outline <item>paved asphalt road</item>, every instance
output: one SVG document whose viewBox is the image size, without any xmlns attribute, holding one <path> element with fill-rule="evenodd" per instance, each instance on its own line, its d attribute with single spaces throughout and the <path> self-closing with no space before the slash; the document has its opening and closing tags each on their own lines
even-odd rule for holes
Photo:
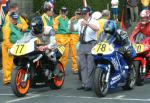
<svg viewBox="0 0 150 103">
<path fill-rule="evenodd" d="M 76 88 L 80 86 L 81 82 L 78 80 L 78 76 L 70 73 L 69 68 L 67 69 L 67 73 L 63 87 L 59 90 L 52 90 L 48 87 L 39 88 L 35 89 L 30 89 L 28 95 L 22 98 L 15 97 L 11 90 L 10 86 L 3 86 L 2 83 L 2 71 L 0 71 L 0 103 L 117 103 L 115 102 L 124 103 L 134 103 L 132 102 L 141 103 L 150 103 L 150 79 L 149 81 L 147 80 L 144 86 L 139 87 L 135 87 L 135 89 L 130 91 L 124 91 L 120 88 L 117 89 L 113 91 L 110 91 L 106 97 L 104 98 L 98 98 L 93 91 L 88 92 L 80 90 L 76 90 Z"/>
</svg>

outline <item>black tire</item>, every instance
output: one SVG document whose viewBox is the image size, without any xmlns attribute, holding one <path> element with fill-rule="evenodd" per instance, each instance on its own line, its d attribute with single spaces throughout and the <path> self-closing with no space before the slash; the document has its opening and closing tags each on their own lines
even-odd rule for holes
<svg viewBox="0 0 150 103">
<path fill-rule="evenodd" d="M 142 77 L 140 73 L 140 71 L 142 68 L 141 62 L 139 61 L 137 61 L 136 64 L 137 75 L 136 78 L 136 85 L 139 86 L 143 86 L 144 84 L 144 78 L 145 76 Z"/>
<path fill-rule="evenodd" d="M 136 76 L 137 72 L 136 74 L 136 69 L 134 64 L 131 64 L 133 65 L 129 68 L 129 72 L 127 80 L 125 86 L 123 86 L 123 89 L 126 90 L 131 90 L 135 87 L 136 81 Z"/>
<path fill-rule="evenodd" d="M 57 76 L 55 76 L 50 80 L 50 85 L 49 85 L 51 89 L 60 89 L 62 86 L 64 82 L 65 77 L 65 73 L 62 63 L 58 62 L 56 68 L 57 69 L 61 70 L 60 71 L 61 74 L 62 72 L 61 81 L 59 77 L 59 80 Z"/>
<path fill-rule="evenodd" d="M 105 82 L 106 77 L 106 73 L 99 68 L 96 68 L 94 76 L 94 90 L 97 96 L 100 97 L 105 97 L 108 91 L 108 83 Z"/>
<path fill-rule="evenodd" d="M 30 80 L 28 77 L 26 82 L 22 82 L 23 77 L 24 79 L 24 75 L 26 72 L 26 70 L 20 67 L 16 67 L 16 69 L 15 67 L 12 73 L 11 80 L 11 87 L 13 92 L 16 96 L 21 97 L 25 96 L 27 94 L 30 87 Z"/>
</svg>

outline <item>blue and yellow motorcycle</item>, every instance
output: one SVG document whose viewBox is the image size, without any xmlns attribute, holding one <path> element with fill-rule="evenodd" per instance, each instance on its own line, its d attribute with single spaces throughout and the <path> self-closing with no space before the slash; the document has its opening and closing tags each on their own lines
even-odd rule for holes
<svg viewBox="0 0 150 103">
<path fill-rule="evenodd" d="M 128 64 L 121 53 L 118 50 L 120 46 L 115 44 L 115 42 L 114 44 L 115 38 L 112 36 L 103 35 L 101 38 L 100 42 L 93 47 L 91 51 L 94 57 L 94 61 L 96 65 L 96 68 L 94 76 L 94 90 L 97 96 L 102 97 L 106 96 L 107 92 L 112 89 L 119 88 L 117 87 L 121 87 L 125 90 L 130 90 L 134 88 L 136 81 L 136 70 L 134 65 L 133 65 L 129 67 Z"/>
</svg>

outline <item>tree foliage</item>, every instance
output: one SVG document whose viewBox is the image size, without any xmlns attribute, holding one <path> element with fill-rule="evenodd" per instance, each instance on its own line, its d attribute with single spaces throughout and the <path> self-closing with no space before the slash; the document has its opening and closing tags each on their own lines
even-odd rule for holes
<svg viewBox="0 0 150 103">
<path fill-rule="evenodd" d="M 70 18 L 73 14 L 74 16 L 74 12 L 77 8 L 82 7 L 83 7 L 83 3 L 82 0 L 55 0 L 55 4 L 53 5 L 55 5 L 55 9 L 54 10 L 56 14 L 59 14 L 59 11 L 62 6 L 66 6 L 67 7 L 69 12 L 68 11 L 68 15 Z M 87 4 L 92 7 L 92 10 L 95 11 L 101 11 L 105 9 L 110 9 L 111 11 L 111 6 L 110 4 L 111 0 L 87 0 Z M 42 11 L 40 9 L 42 6 L 45 0 L 34 0 L 34 11 L 38 11 L 38 9 L 41 13 Z M 124 3 L 125 0 L 120 0 L 120 1 L 119 9 L 121 14 L 122 10 Z"/>
</svg>

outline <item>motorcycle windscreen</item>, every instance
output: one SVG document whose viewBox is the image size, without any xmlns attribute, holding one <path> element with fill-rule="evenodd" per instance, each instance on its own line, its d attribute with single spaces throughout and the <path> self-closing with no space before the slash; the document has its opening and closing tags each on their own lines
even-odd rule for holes
<svg viewBox="0 0 150 103">
<path fill-rule="evenodd" d="M 10 50 L 10 53 L 15 56 L 18 56 L 25 55 L 34 51 L 35 49 L 35 41 L 38 39 L 32 36 L 24 36 L 23 38 L 15 43 Z"/>
<path fill-rule="evenodd" d="M 135 41 L 136 43 L 140 43 L 147 37 L 145 35 L 140 32 L 135 36 Z"/>
<path fill-rule="evenodd" d="M 110 35 L 111 34 L 102 33 L 98 41 L 98 44 L 97 44 L 93 47 L 91 51 L 93 55 L 102 54 L 104 55 L 105 53 L 105 55 L 110 54 L 114 51 L 113 45 L 112 45 L 115 40 L 114 36 Z"/>
</svg>

